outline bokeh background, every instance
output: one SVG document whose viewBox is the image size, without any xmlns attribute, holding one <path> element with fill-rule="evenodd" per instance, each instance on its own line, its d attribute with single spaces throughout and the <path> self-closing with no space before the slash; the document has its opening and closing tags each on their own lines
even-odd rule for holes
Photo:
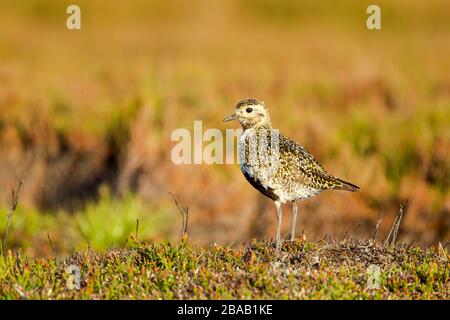
<svg viewBox="0 0 450 320">
<path fill-rule="evenodd" d="M 136 219 L 140 220 L 139 239 L 151 241 L 177 240 L 180 236 L 181 218 L 168 192 L 173 192 L 179 202 L 190 209 L 188 232 L 190 241 L 203 247 L 216 243 L 236 246 L 249 239 L 271 237 L 275 234 L 275 210 L 273 204 L 248 185 L 237 165 L 173 165 L 170 158 L 172 131 L 177 128 L 193 129 L 193 120 L 203 120 L 203 128 L 231 128 L 221 122 L 240 99 L 254 97 L 265 101 L 270 109 L 273 125 L 309 149 L 330 172 L 361 186 L 361 193 L 326 192 L 315 198 L 300 203 L 298 227 L 308 239 L 322 239 L 325 235 L 341 238 L 345 235 L 368 237 L 372 234 L 379 214 L 382 218 L 380 238 L 385 237 L 402 203 L 408 199 L 409 205 L 400 229 L 400 240 L 425 245 L 448 241 L 450 234 L 450 2 L 446 0 L 428 0 L 376 1 L 382 12 L 382 30 L 372 32 L 366 28 L 366 7 L 374 1 L 269 0 L 185 1 L 44 1 L 0 2 L 0 233 L 5 231 L 11 191 L 21 179 L 24 184 L 7 240 L 7 249 L 21 250 L 31 256 L 50 256 L 52 251 L 47 235 L 51 237 L 60 256 L 88 246 L 98 249 L 123 245 L 135 228 Z M 66 30 L 66 7 L 77 3 L 81 8 L 82 30 Z M 283 233 L 289 233 L 290 207 L 286 205 Z"/>
</svg>

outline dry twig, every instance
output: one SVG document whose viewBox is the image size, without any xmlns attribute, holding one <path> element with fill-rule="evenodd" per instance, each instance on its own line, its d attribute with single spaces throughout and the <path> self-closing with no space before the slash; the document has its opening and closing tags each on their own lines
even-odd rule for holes
<svg viewBox="0 0 450 320">
<path fill-rule="evenodd" d="M 182 230 L 181 235 L 183 237 L 187 235 L 187 230 L 189 214 L 189 210 L 188 206 L 184 207 L 180 207 L 179 203 L 178 202 L 173 193 L 169 192 L 169 193 L 172 197 L 178 209 L 182 216 L 183 220 Z"/>
<path fill-rule="evenodd" d="M 17 207 L 19 199 L 19 195 L 22 187 L 22 180 L 21 182 L 20 180 L 18 185 L 17 190 L 12 189 L 11 194 L 11 203 L 10 210 L 8 216 L 7 223 L 2 243 L 1 251 L 4 256 L 5 251 L 7 238 L 9 229 L 11 224 L 12 217 Z"/>
<path fill-rule="evenodd" d="M 404 202 L 406 203 L 401 204 L 400 208 L 399 213 L 396 217 L 396 218 L 385 241 L 384 240 L 384 245 L 386 245 L 390 244 L 391 246 L 394 245 L 397 237 L 401 222 L 402 219 L 404 214 L 405 209 L 403 209 L 407 206 L 407 202 Z M 391 237 L 392 234 L 392 239 Z"/>
<path fill-rule="evenodd" d="M 372 235 L 372 240 L 375 241 L 379 233 L 379 229 L 382 219 L 381 215 L 378 211 L 377 213 L 377 217 L 378 216 L 376 225 Z"/>
<path fill-rule="evenodd" d="M 56 249 L 54 243 L 51 238 L 49 234 L 47 232 L 47 237 L 51 245 L 53 254 L 53 258 L 56 263 L 57 260 Z"/>
</svg>

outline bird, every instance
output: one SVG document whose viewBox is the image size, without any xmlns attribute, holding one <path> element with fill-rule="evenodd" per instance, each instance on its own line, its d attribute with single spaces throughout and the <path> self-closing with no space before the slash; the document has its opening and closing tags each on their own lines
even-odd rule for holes
<svg viewBox="0 0 450 320">
<path fill-rule="evenodd" d="M 248 182 L 265 196 L 274 201 L 277 213 L 276 249 L 278 253 L 280 246 L 280 233 L 282 218 L 282 204 L 292 202 L 292 222 L 290 236 L 292 242 L 295 238 L 295 233 L 297 214 L 297 200 L 303 200 L 316 196 L 326 190 L 341 190 L 355 192 L 361 189 L 356 185 L 329 174 L 317 160 L 302 145 L 280 133 L 278 129 L 273 128 L 270 119 L 268 109 L 263 102 L 252 98 L 239 101 L 236 106 L 233 114 L 222 120 L 225 122 L 238 120 L 243 130 L 239 138 L 238 147 L 239 160 L 241 171 Z"/>
</svg>

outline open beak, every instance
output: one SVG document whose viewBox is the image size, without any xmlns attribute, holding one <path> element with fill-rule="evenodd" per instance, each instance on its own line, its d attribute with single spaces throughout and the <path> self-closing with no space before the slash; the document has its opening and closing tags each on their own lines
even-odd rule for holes
<svg viewBox="0 0 450 320">
<path fill-rule="evenodd" d="M 223 122 L 226 122 L 236 120 L 237 118 L 236 114 L 233 114 L 229 116 L 224 119 L 223 118 Z"/>
</svg>

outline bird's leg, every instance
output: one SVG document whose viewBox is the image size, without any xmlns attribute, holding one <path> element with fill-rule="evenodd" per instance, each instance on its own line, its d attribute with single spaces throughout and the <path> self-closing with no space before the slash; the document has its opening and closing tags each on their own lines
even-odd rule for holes
<svg viewBox="0 0 450 320">
<path fill-rule="evenodd" d="M 293 200 L 292 203 L 292 222 L 291 231 L 290 240 L 293 241 L 294 241 L 295 237 L 296 219 L 297 219 L 297 207 L 296 200 Z"/>
<path fill-rule="evenodd" d="M 282 213 L 281 202 L 277 201 L 275 201 L 275 203 L 277 210 L 277 215 L 278 219 L 277 224 L 276 245 L 276 251 L 279 252 L 280 246 L 280 235 L 281 231 Z"/>
</svg>

